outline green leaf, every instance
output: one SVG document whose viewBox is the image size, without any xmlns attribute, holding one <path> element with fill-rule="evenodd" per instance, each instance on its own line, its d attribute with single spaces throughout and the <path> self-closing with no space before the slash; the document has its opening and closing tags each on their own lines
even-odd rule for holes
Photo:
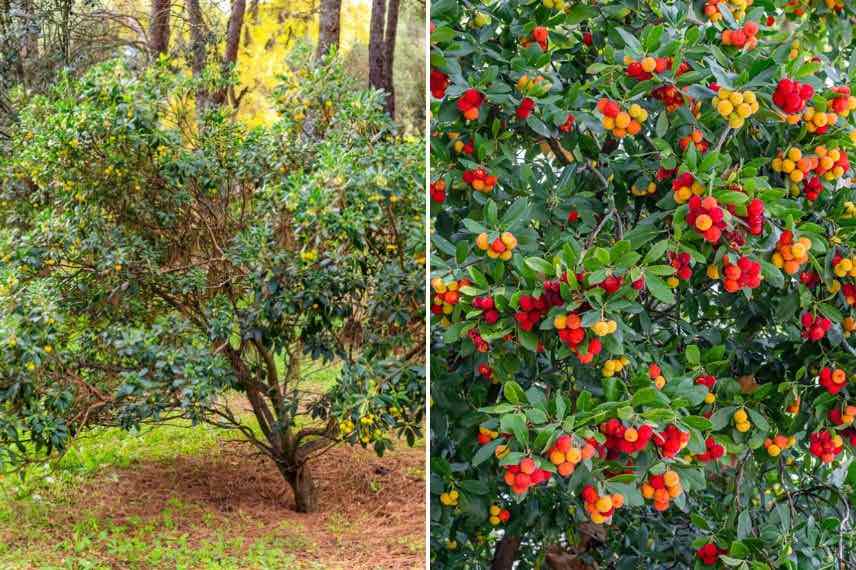
<svg viewBox="0 0 856 570">
<path fill-rule="evenodd" d="M 521 386 L 515 380 L 511 380 L 503 384 L 503 392 L 506 399 L 512 404 L 519 404 L 527 402 L 525 393 Z"/>
<path fill-rule="evenodd" d="M 500 432 L 513 434 L 515 438 L 521 445 L 528 446 L 529 442 L 529 431 L 526 424 L 526 418 L 524 414 L 520 413 L 515 413 L 502 416 L 500 422 Z"/>
<path fill-rule="evenodd" d="M 685 352 L 685 356 L 688 364 L 693 366 L 697 366 L 700 364 L 701 358 L 700 350 L 698 346 L 694 344 L 687 346 Z"/>
<path fill-rule="evenodd" d="M 646 272 L 645 275 L 645 283 L 646 287 L 656 299 L 667 304 L 674 304 L 676 300 L 674 295 L 670 289 L 660 277 Z"/>
</svg>

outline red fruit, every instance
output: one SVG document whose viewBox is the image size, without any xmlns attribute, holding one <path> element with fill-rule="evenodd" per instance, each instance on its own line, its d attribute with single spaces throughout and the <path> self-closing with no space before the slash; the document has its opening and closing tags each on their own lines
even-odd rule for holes
<svg viewBox="0 0 856 570">
<path fill-rule="evenodd" d="M 579 214 L 577 210 L 572 210 L 568 213 L 567 220 L 570 224 L 571 223 L 577 222 L 579 218 Z"/>
<path fill-rule="evenodd" d="M 443 203 L 446 198 L 446 194 L 445 190 L 446 186 L 444 179 L 439 179 L 430 184 L 429 191 L 431 200 L 437 203 Z"/>
<path fill-rule="evenodd" d="M 535 108 L 535 101 L 528 97 L 525 97 L 518 106 L 516 110 L 516 117 L 520 120 L 524 120 L 530 116 L 532 112 Z"/>
<path fill-rule="evenodd" d="M 560 126 L 559 125 L 559 130 L 566 133 L 571 131 L 573 127 L 575 120 L 574 115 L 569 113 L 566 118 L 565 122 Z"/>
<path fill-rule="evenodd" d="M 538 43 L 542 50 L 546 52 L 548 48 L 548 28 L 541 26 L 536 26 L 533 30 L 531 35 L 532 39 Z"/>
<path fill-rule="evenodd" d="M 489 365 L 485 363 L 478 364 L 478 373 L 486 379 L 491 380 L 493 373 L 492 369 Z"/>
<path fill-rule="evenodd" d="M 439 99 L 443 98 L 449 83 L 448 76 L 440 70 L 432 69 L 430 75 L 430 90 L 433 97 Z"/>
<path fill-rule="evenodd" d="M 591 33 L 587 31 L 583 33 L 582 39 L 583 43 L 587 46 L 591 46 L 593 42 L 593 38 Z"/>
</svg>

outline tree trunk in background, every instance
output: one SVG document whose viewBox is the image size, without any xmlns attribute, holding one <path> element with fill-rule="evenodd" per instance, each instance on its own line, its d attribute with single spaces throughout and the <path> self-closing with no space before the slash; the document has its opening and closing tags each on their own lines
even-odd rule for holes
<svg viewBox="0 0 856 570">
<path fill-rule="evenodd" d="M 340 28 L 341 0 L 321 0 L 319 23 L 319 39 L 317 48 L 316 57 L 319 59 L 327 53 L 331 47 L 338 49 L 340 40 Z"/>
<path fill-rule="evenodd" d="M 493 559 L 491 565 L 491 570 L 511 570 L 517 557 L 521 541 L 521 537 L 506 534 L 496 546 Z"/>
<path fill-rule="evenodd" d="M 206 59 L 207 46 L 206 45 L 206 30 L 202 11 L 198 0 L 187 0 L 187 7 L 189 24 L 191 59 L 191 69 L 195 77 L 204 70 Z"/>
<path fill-rule="evenodd" d="M 386 0 L 372 0 L 372 7 L 370 25 L 369 52 L 369 85 L 374 88 L 379 89 L 385 89 L 384 78 L 385 63 L 384 28 L 384 22 L 386 10 Z"/>
<path fill-rule="evenodd" d="M 398 23 L 400 0 L 382 0 L 373 0 L 371 18 L 369 49 L 369 83 L 371 87 L 384 90 L 387 94 L 385 108 L 390 115 L 394 117 L 395 101 L 393 74 L 393 67 L 396 35 Z"/>
<path fill-rule="evenodd" d="M 152 0 L 149 27 L 149 50 L 154 59 L 155 58 L 168 50 L 170 37 L 170 22 L 171 0 Z"/>
<path fill-rule="evenodd" d="M 228 23 L 225 41 L 225 48 L 222 63 L 222 69 L 225 71 L 230 69 L 237 64 L 238 55 L 246 8 L 246 0 L 234 0 L 232 6 Z M 228 94 L 228 89 L 222 89 L 212 97 L 213 102 L 217 104 L 222 104 L 226 102 Z"/>
<path fill-rule="evenodd" d="M 398 23 L 400 0 L 388 0 L 387 17 L 384 44 L 385 53 L 384 62 L 385 67 L 384 78 L 385 83 L 384 87 L 388 94 L 386 101 L 386 108 L 387 112 L 391 117 L 395 117 L 395 92 L 393 72 L 394 56 Z"/>
</svg>

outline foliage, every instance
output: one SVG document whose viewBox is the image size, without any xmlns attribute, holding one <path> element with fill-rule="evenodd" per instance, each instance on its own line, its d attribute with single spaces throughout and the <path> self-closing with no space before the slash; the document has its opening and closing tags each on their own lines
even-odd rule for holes
<svg viewBox="0 0 856 570">
<path fill-rule="evenodd" d="M 758 0 L 754 2 L 642 1 L 470 3 L 441 0 L 432 3 L 431 26 L 433 285 L 431 387 L 431 564 L 452 568 L 516 567 L 703 568 L 848 568 L 856 565 L 856 539 L 852 513 L 856 489 L 852 421 L 856 352 L 847 338 L 854 329 L 854 200 L 848 156 L 854 149 L 851 86 L 855 78 L 851 3 Z"/>
<path fill-rule="evenodd" d="M 309 66 L 310 48 L 296 49 L 277 95 L 282 117 L 270 127 L 248 128 L 224 110 L 194 111 L 193 98 L 199 82 L 163 63 L 138 72 L 116 61 L 94 67 L 80 80 L 65 78 L 49 94 L 27 101 L 12 139 L 12 152 L 2 161 L 3 359 L 0 374 L 0 460 L 6 466 L 67 448 L 70 438 L 93 424 L 128 427 L 178 416 L 240 430 L 289 478 L 325 448 L 343 442 L 372 446 L 381 454 L 391 443 L 390 432 L 413 441 L 419 433 L 424 374 L 412 347 L 420 347 L 424 253 L 421 203 L 422 147 L 418 139 L 400 137 L 381 109 L 379 93 L 362 90 L 335 59 Z M 302 383 L 304 354 L 315 360 L 342 361 L 341 375 L 333 388 L 320 394 Z M 251 401 L 264 437 L 247 427 L 221 396 L 230 388 L 244 392 Z"/>
</svg>

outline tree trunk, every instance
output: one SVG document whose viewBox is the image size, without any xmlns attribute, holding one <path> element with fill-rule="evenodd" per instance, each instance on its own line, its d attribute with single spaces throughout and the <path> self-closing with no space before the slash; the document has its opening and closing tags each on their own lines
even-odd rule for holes
<svg viewBox="0 0 856 570">
<path fill-rule="evenodd" d="M 491 565 L 491 570 L 512 570 L 514 562 L 516 561 L 521 542 L 521 538 L 517 536 L 506 534 L 496 546 L 493 559 Z"/>
<path fill-rule="evenodd" d="M 319 508 L 318 491 L 311 473 L 307 464 L 303 464 L 295 470 L 291 471 L 282 466 L 280 470 L 292 489 L 294 495 L 296 511 L 302 513 L 310 513 L 317 512 Z"/>
<path fill-rule="evenodd" d="M 319 38 L 316 55 L 319 60 L 322 57 L 332 48 L 338 49 L 340 40 L 340 26 L 341 0 L 321 0 L 319 23 Z"/>
<path fill-rule="evenodd" d="M 187 0 L 187 8 L 189 25 L 191 60 L 191 69 L 194 76 L 199 76 L 204 69 L 206 61 L 207 46 L 205 25 L 199 0 Z"/>
<path fill-rule="evenodd" d="M 226 32 L 225 47 L 222 63 L 222 69 L 225 71 L 232 69 L 237 63 L 241 34 L 243 26 L 246 8 L 246 0 L 234 0 L 231 10 Z M 228 89 L 221 89 L 211 98 L 216 104 L 221 105 L 227 101 Z"/>
<path fill-rule="evenodd" d="M 384 88 L 387 92 L 386 107 L 387 112 L 391 117 L 395 117 L 395 92 L 393 72 L 394 58 L 398 23 L 400 0 L 389 0 L 387 11 L 387 18 L 384 44 Z"/>
<path fill-rule="evenodd" d="M 385 89 L 384 79 L 385 61 L 385 46 L 384 21 L 386 10 L 386 0 L 372 0 L 372 7 L 370 25 L 369 52 L 369 85 L 374 88 L 379 89 Z"/>
<path fill-rule="evenodd" d="M 170 22 L 171 0 L 152 0 L 149 27 L 149 49 L 152 56 L 156 58 L 159 55 L 167 52 L 169 46 L 170 32 Z"/>
</svg>

